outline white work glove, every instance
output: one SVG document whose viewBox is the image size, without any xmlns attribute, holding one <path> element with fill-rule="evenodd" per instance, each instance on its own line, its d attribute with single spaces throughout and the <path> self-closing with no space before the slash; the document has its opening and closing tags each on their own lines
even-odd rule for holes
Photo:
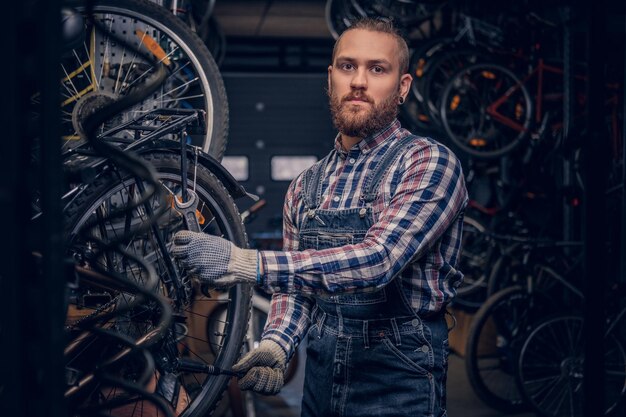
<svg viewBox="0 0 626 417">
<path fill-rule="evenodd" d="M 173 238 L 171 253 L 190 274 L 197 277 L 202 283 L 221 288 L 227 288 L 240 283 L 255 284 L 257 280 L 258 256 L 257 250 L 239 248 L 229 241 L 220 237 L 201 233 L 184 230 L 176 233 Z"/>
<path fill-rule="evenodd" d="M 258 347 L 244 356 L 241 360 L 232 367 L 232 370 L 239 373 L 246 373 L 239 380 L 239 387 L 243 390 L 252 390 L 258 393 L 266 395 L 273 395 L 278 393 L 284 384 L 284 376 L 286 368 L 286 353 L 277 342 L 267 339 L 261 341 Z"/>
</svg>

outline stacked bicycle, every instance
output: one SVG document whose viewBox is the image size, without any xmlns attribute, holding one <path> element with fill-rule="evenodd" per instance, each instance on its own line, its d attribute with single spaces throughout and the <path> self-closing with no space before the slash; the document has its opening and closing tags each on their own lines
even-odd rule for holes
<svg viewBox="0 0 626 417">
<path fill-rule="evenodd" d="M 228 107 L 221 77 L 208 49 L 186 25 L 165 9 L 146 1 L 95 0 L 82 3 L 67 0 L 64 18 L 75 26 L 67 43 L 62 63 L 63 155 L 64 186 L 63 213 L 65 248 L 69 266 L 66 293 L 66 398 L 70 415 L 165 415 L 204 416 L 215 409 L 233 375 L 230 369 L 241 353 L 251 308 L 251 287 L 238 285 L 228 290 L 209 288 L 191 279 L 170 256 L 169 248 L 173 233 L 185 229 L 222 236 L 245 248 L 248 242 L 234 199 L 248 195 L 219 163 L 226 143 Z M 40 215 L 37 201 L 33 201 L 34 223 Z M 31 100 L 36 110 L 38 96 Z"/>
<path fill-rule="evenodd" d="M 202 40 L 180 19 L 164 8 L 146 0 L 67 0 L 63 5 L 82 14 L 93 13 L 94 20 L 85 19 L 62 63 L 61 91 L 63 99 L 61 106 L 63 115 L 62 123 L 64 146 L 70 148 L 79 144 L 84 137 L 82 122 L 87 116 L 106 105 L 127 95 L 135 85 L 141 84 L 154 70 L 156 65 L 162 63 L 170 68 L 166 79 L 157 91 L 125 110 L 101 127 L 101 131 L 120 123 L 136 118 L 150 111 L 161 108 L 192 108 L 204 110 L 205 132 L 189 131 L 189 141 L 219 160 L 222 156 L 225 148 L 228 129 L 228 103 L 222 79 L 214 59 Z M 137 54 L 137 50 L 148 51 L 153 60 L 143 59 Z M 97 24 L 105 27 L 106 31 L 95 30 Z"/>
</svg>

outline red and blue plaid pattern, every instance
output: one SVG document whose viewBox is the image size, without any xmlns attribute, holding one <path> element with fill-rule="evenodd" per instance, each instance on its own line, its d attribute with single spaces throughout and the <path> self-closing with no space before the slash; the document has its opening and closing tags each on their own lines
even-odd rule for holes
<svg viewBox="0 0 626 417">
<path fill-rule="evenodd" d="M 463 210 L 467 202 L 467 194 L 459 161 L 449 149 L 429 138 L 416 137 L 398 159 L 391 164 L 380 185 L 378 195 L 372 206 L 375 222 L 361 243 L 328 249 L 298 251 L 299 241 L 298 227 L 306 213 L 302 191 L 302 174 L 291 183 L 287 193 L 284 208 L 284 251 L 261 251 L 264 272 L 261 280 L 264 288 L 273 293 L 271 309 L 264 336 L 278 342 L 286 348 L 289 358 L 309 328 L 311 308 L 314 304 L 313 295 L 373 290 L 384 287 L 393 279 L 402 279 L 404 293 L 417 314 L 427 316 L 440 311 L 455 296 L 455 289 L 462 279 L 462 274 L 454 269 L 460 250 Z M 393 141 L 411 134 L 396 120 L 387 128 L 376 135 L 360 142 L 347 152 L 343 150 L 338 136 L 323 175 L 321 209 L 332 210 L 360 207 L 365 179 Z"/>
</svg>

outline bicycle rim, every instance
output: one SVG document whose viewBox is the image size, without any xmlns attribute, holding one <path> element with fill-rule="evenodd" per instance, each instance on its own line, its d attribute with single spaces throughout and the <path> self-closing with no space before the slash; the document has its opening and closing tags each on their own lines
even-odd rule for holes
<svg viewBox="0 0 626 417">
<path fill-rule="evenodd" d="M 519 360 L 518 386 L 527 401 L 539 415 L 554 417 L 581 417 L 583 408 L 583 367 L 584 359 L 583 318 L 578 316 L 556 316 L 548 319 L 537 325 L 526 340 L 521 350 Z M 626 354 L 622 345 L 614 336 L 610 335 L 605 340 L 606 345 L 604 361 L 605 365 L 605 397 L 606 415 L 615 409 L 621 400 L 626 390 Z"/>
<path fill-rule="evenodd" d="M 351 0 L 350 1 L 354 8 L 363 16 L 388 18 L 393 20 L 398 27 L 403 28 L 410 28 L 413 26 L 417 26 L 426 20 L 432 17 L 434 13 L 442 7 L 443 3 L 435 2 L 430 3 L 418 1 L 394 0 L 371 1 Z"/>
<path fill-rule="evenodd" d="M 466 370 L 470 384 L 477 395 L 483 402 L 493 408 L 507 413 L 525 410 L 526 406 L 515 382 L 516 362 L 523 338 L 538 312 L 533 306 L 530 295 L 520 287 L 511 287 L 500 292 L 489 298 L 478 311 L 474 317 L 467 342 L 466 353 Z"/>
<path fill-rule="evenodd" d="M 456 147 L 471 156 L 487 159 L 500 157 L 509 153 L 519 146 L 528 135 L 532 112 L 532 105 L 529 93 L 519 79 L 509 70 L 497 64 L 474 64 L 453 74 L 443 90 L 439 111 L 442 123 L 446 133 Z"/>
<path fill-rule="evenodd" d="M 437 126 L 441 126 L 440 105 L 442 92 L 453 75 L 463 68 L 475 63 L 484 57 L 484 53 L 477 49 L 468 48 L 460 49 L 460 48 L 449 50 L 451 45 L 444 45 L 444 47 L 430 59 L 424 68 L 424 74 L 422 92 L 426 110 L 430 118 Z"/>
<path fill-rule="evenodd" d="M 489 258 L 490 249 L 492 246 L 489 237 L 485 234 L 486 228 L 478 220 L 466 215 L 463 220 L 463 239 L 459 267 L 464 273 L 463 283 L 457 289 L 457 296 L 464 296 L 486 288 L 486 274 Z"/>
<path fill-rule="evenodd" d="M 127 250 L 151 263 L 155 268 L 161 280 L 159 292 L 170 299 L 175 318 L 174 323 L 165 339 L 152 349 L 156 364 L 156 370 L 151 382 L 152 387 L 158 385 L 161 375 L 174 374 L 179 385 L 178 400 L 173 406 L 178 416 L 202 416 L 214 409 L 221 397 L 230 378 L 226 376 L 214 376 L 198 370 L 201 365 L 212 365 L 229 370 L 240 355 L 250 312 L 251 287 L 239 285 L 227 291 L 201 291 L 199 284 L 188 282 L 184 283 L 182 292 L 170 292 L 165 258 L 170 254 L 163 254 L 156 243 L 155 229 L 134 236 L 125 246 Z M 89 230 L 80 229 L 95 219 L 105 219 L 108 213 L 137 199 L 137 185 L 134 178 L 111 173 L 100 178 L 83 192 L 84 198 L 78 198 L 66 210 L 71 255 L 87 269 L 93 261 L 106 269 L 112 269 L 137 283 L 143 280 L 142 273 L 113 254 L 107 254 L 92 260 L 89 255 L 98 245 L 84 236 L 95 236 L 106 241 L 141 225 L 146 219 L 147 208 L 141 206 L 129 215 L 99 222 Z M 195 190 L 200 200 L 197 213 L 203 232 L 222 236 L 242 247 L 246 247 L 246 236 L 236 207 L 222 184 L 203 166 L 189 168 L 190 187 L 195 183 Z M 143 157 L 156 168 L 158 179 L 167 188 L 169 196 L 166 202 L 150 201 L 150 206 L 156 209 L 166 203 L 171 208 L 172 200 L 181 194 L 180 157 L 174 154 L 154 153 Z M 157 221 L 158 233 L 162 234 L 166 242 L 170 242 L 174 233 L 183 227 L 182 218 L 175 210 L 169 209 Z M 149 312 L 144 311 L 125 317 L 123 327 L 131 333 L 135 328 L 150 326 Z M 219 336 L 207 334 L 207 322 L 212 310 L 220 308 L 225 312 Z M 122 410 L 126 414 L 136 416 L 148 415 L 150 408 L 139 399 Z M 80 287 L 76 290 L 85 294 L 93 290 L 89 287 Z M 110 301 L 119 295 L 105 294 Z M 109 391 L 98 395 L 116 395 Z M 119 327 L 123 324 L 118 321 L 112 324 Z"/>
<path fill-rule="evenodd" d="M 424 95 L 425 85 L 424 86 L 425 71 L 430 61 L 435 53 L 451 44 L 452 40 L 450 38 L 423 40 L 419 47 L 414 49 L 411 54 L 409 66 L 409 72 L 413 78 L 410 89 L 411 95 L 408 97 L 413 97 L 415 102 L 412 116 L 415 121 L 416 125 L 422 128 L 432 128 L 434 125 L 426 107 Z"/>
<path fill-rule="evenodd" d="M 338 39 L 342 32 L 351 25 L 352 21 L 360 16 L 358 12 L 354 8 L 350 2 L 350 0 L 327 0 L 325 7 L 325 18 L 327 26 L 334 39 Z"/>
<path fill-rule="evenodd" d="M 105 124 L 104 129 L 134 118 L 154 109 L 167 107 L 203 109 L 206 113 L 206 132 L 189 132 L 192 142 L 217 159 L 221 159 L 225 148 L 228 126 L 228 103 L 222 79 L 216 64 L 203 42 L 179 19 L 164 8 L 144 0 L 97 0 L 92 3 L 95 20 L 130 44 L 167 65 L 170 71 L 165 83 L 154 94 Z M 84 135 L 81 124 L 84 119 L 98 109 L 126 95 L 154 72 L 154 65 L 140 58 L 135 51 L 130 50 L 94 28 L 89 21 L 85 19 L 85 36 L 84 43 L 68 53 L 62 60 L 61 102 L 64 147 L 73 147 L 82 142 Z M 85 9 L 83 1 L 69 0 L 65 4 L 83 13 Z"/>
</svg>

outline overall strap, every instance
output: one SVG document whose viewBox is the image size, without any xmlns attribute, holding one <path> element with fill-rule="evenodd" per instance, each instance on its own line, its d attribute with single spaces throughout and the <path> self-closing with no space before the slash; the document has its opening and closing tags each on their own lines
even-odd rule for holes
<svg viewBox="0 0 626 417">
<path fill-rule="evenodd" d="M 303 175 L 302 184 L 302 195 L 307 209 L 312 210 L 318 207 L 321 202 L 321 184 L 324 178 L 323 172 L 324 173 L 328 164 L 328 162 L 335 151 L 332 151 L 318 163 L 307 169 Z"/>
<path fill-rule="evenodd" d="M 380 183 L 396 159 L 400 157 L 408 145 L 415 140 L 418 136 L 412 134 L 397 140 L 392 143 L 379 162 L 366 180 L 364 187 L 364 192 L 362 198 L 368 204 L 375 200 Z"/>
</svg>

